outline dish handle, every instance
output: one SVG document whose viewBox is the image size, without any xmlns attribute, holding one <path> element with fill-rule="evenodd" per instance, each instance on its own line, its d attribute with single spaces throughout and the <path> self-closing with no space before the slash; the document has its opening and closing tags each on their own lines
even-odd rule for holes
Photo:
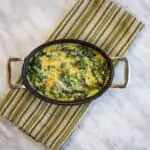
<svg viewBox="0 0 150 150">
<path fill-rule="evenodd" d="M 118 84 L 113 84 L 113 83 L 109 86 L 112 88 L 125 88 L 127 86 L 129 77 L 129 68 L 128 61 L 126 57 L 111 57 L 111 58 L 113 62 L 116 61 L 114 62 L 118 61 L 116 62 L 120 61 L 124 62 L 124 83 Z"/>
<path fill-rule="evenodd" d="M 13 84 L 11 81 L 12 75 L 11 71 L 12 71 L 11 67 L 11 63 L 13 62 L 22 61 L 20 62 L 24 61 L 24 58 L 9 58 L 8 61 L 7 66 L 8 72 L 7 70 L 8 74 L 8 84 L 11 89 L 22 89 L 27 88 L 23 85 L 19 84 Z"/>
</svg>

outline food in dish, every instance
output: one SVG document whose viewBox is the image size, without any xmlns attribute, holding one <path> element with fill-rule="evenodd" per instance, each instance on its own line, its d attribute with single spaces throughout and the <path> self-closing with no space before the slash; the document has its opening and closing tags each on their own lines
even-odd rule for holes
<svg viewBox="0 0 150 150">
<path fill-rule="evenodd" d="M 42 50 L 38 51 L 35 55 L 31 57 L 27 65 L 26 74 L 27 72 L 27 79 L 33 88 L 37 90 L 37 92 L 46 97 L 60 101 L 75 101 L 81 99 L 87 98 L 97 94 L 106 86 L 108 81 L 110 77 L 110 69 L 108 65 L 107 59 L 100 53 L 96 50 L 95 50 L 90 47 L 86 46 L 76 43 L 59 43 L 57 44 L 51 45 Z"/>
</svg>

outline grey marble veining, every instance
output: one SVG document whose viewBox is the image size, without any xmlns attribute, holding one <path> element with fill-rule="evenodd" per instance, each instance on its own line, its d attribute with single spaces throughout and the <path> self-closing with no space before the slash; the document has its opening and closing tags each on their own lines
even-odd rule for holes
<svg viewBox="0 0 150 150">
<path fill-rule="evenodd" d="M 83 117 L 74 133 L 64 145 L 62 149 L 65 150 L 150 150 L 150 100 L 149 96 L 150 90 L 150 0 L 113 0 L 136 16 L 146 24 L 144 28 L 130 48 L 127 57 L 130 63 L 130 81 L 128 87 L 125 89 L 111 89 L 101 97 L 94 101 L 91 105 L 88 111 Z M 6 74 L 5 70 L 6 60 L 9 56 L 16 56 L 20 57 L 27 55 L 29 51 L 44 41 L 53 30 L 66 13 L 71 6 L 74 0 L 61 0 L 63 1 L 55 0 L 21 0 L 23 1 L 15 0 L 14 1 L 8 0 L 0 0 L 0 69 L 1 73 L 0 78 L 0 100 L 4 97 L 8 88 L 6 85 Z M 9 125 L 4 121 L 0 121 L 0 149 L 3 150 L 30 150 L 25 145 L 26 142 L 31 150 L 37 150 L 37 146 L 40 150 L 44 149 L 29 139 L 23 143 L 17 142 L 18 136 L 17 137 Z M 115 71 L 115 76 L 116 82 L 122 80 L 122 64 L 119 64 Z M 17 68 L 13 71 L 18 75 Z M 10 146 L 9 146 L 3 141 L 7 141 Z M 12 138 L 8 138 L 10 133 Z M 19 140 L 24 140 L 22 136 Z"/>
</svg>

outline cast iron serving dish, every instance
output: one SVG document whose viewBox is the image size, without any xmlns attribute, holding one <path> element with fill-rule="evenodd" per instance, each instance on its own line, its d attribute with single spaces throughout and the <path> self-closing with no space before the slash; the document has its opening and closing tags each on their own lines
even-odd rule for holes
<svg viewBox="0 0 150 150">
<path fill-rule="evenodd" d="M 115 57 L 111 58 L 103 51 L 97 46 L 84 41 L 73 39 L 59 39 L 61 40 L 56 40 L 45 43 L 36 48 L 25 58 L 9 58 L 8 63 L 8 81 L 10 88 L 15 89 L 27 88 L 36 96 L 42 100 L 50 103 L 64 105 L 72 105 L 81 104 L 89 102 L 93 100 L 97 97 L 103 94 L 109 87 L 114 88 L 125 88 L 128 82 L 128 60 L 124 57 Z M 12 84 L 11 79 L 11 62 L 21 61 L 23 62 L 22 71 L 22 84 Z M 118 61 L 124 61 L 124 82 L 121 84 L 114 84 L 112 83 L 114 75 L 114 64 Z"/>
</svg>

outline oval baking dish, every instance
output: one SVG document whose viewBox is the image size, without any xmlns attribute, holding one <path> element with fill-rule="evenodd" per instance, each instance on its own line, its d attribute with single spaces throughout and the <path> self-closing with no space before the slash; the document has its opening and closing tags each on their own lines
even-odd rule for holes
<svg viewBox="0 0 150 150">
<path fill-rule="evenodd" d="M 42 100 L 52 103 L 56 104 L 65 105 L 73 105 L 86 103 L 91 101 L 105 92 L 109 87 L 116 88 L 125 88 L 128 82 L 128 60 L 124 57 L 115 57 L 111 58 L 103 51 L 95 45 L 89 43 L 84 41 L 73 39 L 61 39 L 45 43 L 40 46 L 36 48 L 25 58 L 10 58 L 8 61 L 8 80 L 10 88 L 14 89 L 19 88 L 26 88 L 30 90 L 33 94 Z M 23 61 L 22 73 L 23 85 L 16 85 L 12 84 L 11 79 L 11 63 L 17 61 Z M 114 65 L 116 61 L 124 61 L 124 84 L 114 84 L 112 83 L 114 75 Z"/>
</svg>

